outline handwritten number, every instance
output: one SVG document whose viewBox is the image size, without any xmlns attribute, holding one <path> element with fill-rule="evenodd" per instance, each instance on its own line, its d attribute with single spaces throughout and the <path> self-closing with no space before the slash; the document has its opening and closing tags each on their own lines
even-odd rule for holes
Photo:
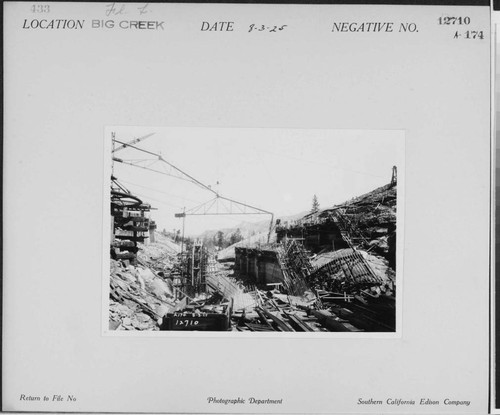
<svg viewBox="0 0 500 415">
<path fill-rule="evenodd" d="M 252 32 L 253 30 L 262 31 L 266 31 L 266 30 L 271 33 L 272 32 L 277 33 L 275 32 L 280 31 L 285 30 L 283 29 L 289 25 L 283 25 L 279 26 L 275 25 L 267 27 L 264 25 L 260 25 L 256 27 L 256 25 L 255 24 L 251 24 L 250 26 L 249 24 L 249 28 L 248 32 Z"/>
</svg>

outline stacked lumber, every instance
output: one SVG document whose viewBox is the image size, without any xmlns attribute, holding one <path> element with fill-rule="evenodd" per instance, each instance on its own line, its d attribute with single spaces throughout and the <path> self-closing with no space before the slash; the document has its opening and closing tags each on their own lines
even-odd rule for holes
<svg viewBox="0 0 500 415">
<path fill-rule="evenodd" d="M 388 295 L 373 295 L 368 290 L 364 290 L 358 295 L 350 295 L 324 291 L 319 293 L 320 298 L 323 305 L 328 308 L 331 313 L 355 327 L 368 332 L 394 332 L 396 323 L 395 318 L 395 297 Z"/>
<path fill-rule="evenodd" d="M 309 301 L 304 301 L 304 298 L 288 296 L 275 291 L 266 291 L 256 290 L 254 295 L 259 301 L 259 305 L 255 307 L 255 314 L 241 314 L 233 313 L 234 330 L 240 331 L 263 332 L 338 332 L 361 331 L 361 330 L 328 310 L 324 310 L 318 309 L 318 300 L 314 295 L 310 294 Z"/>
</svg>

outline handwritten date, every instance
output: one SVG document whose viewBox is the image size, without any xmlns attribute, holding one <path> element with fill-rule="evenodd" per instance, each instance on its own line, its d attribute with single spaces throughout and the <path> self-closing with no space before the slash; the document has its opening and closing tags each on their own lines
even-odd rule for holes
<svg viewBox="0 0 500 415">
<path fill-rule="evenodd" d="M 248 32 L 256 31 L 260 31 L 260 32 L 264 31 L 271 32 L 275 32 L 284 30 L 288 25 L 275 26 L 277 25 L 271 26 L 262 25 L 250 24 Z"/>
</svg>

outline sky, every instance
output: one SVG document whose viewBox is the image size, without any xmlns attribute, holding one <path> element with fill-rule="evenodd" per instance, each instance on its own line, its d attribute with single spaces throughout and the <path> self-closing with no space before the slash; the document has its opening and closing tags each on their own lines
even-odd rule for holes
<svg viewBox="0 0 500 415">
<path fill-rule="evenodd" d="M 275 218 L 311 210 L 313 195 L 317 196 L 321 208 L 330 207 L 390 182 L 393 165 L 398 166 L 398 173 L 404 168 L 404 132 L 399 130 L 333 130 L 204 128 L 118 127 L 108 130 L 115 133 L 115 140 L 126 142 L 151 134 L 135 146 L 160 155 L 167 162 L 130 147 L 116 152 L 115 156 L 132 165 L 111 161 L 115 177 L 134 194 L 153 206 L 151 217 L 157 222 L 159 230 L 182 229 L 182 220 L 173 216 L 185 209 L 189 214 L 196 207 L 216 199 L 216 194 L 191 181 L 166 162 L 171 164 L 212 189 L 220 195 L 273 213 Z M 243 222 L 256 222 L 270 219 L 270 215 L 253 215 L 186 216 L 185 234 L 193 236 L 208 230 L 236 227 Z M 210 212 L 240 212 L 236 206 L 219 199 L 213 202 Z M 111 134 L 106 134 L 111 154 Z M 247 212 L 257 212 L 250 209 L 242 209 Z M 153 172 L 140 167 L 158 170 Z"/>
</svg>

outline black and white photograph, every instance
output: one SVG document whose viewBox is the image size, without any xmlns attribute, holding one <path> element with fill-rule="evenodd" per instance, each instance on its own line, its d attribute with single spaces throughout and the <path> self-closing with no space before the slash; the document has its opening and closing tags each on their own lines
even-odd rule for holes
<svg viewBox="0 0 500 415">
<path fill-rule="evenodd" d="M 396 243 L 398 234 L 399 196 L 403 168 L 404 131 L 330 131 L 326 130 L 123 128 L 109 129 L 106 137 L 110 150 L 110 218 L 109 331 L 174 331 L 289 332 L 396 332 L 397 287 L 401 281 L 397 276 Z"/>
<path fill-rule="evenodd" d="M 291 4 L 262 2 L 4 2 L 3 260 L 2 410 L 14 413 L 387 414 L 485 414 L 497 402 L 495 378 L 498 324 L 495 292 L 492 205 L 493 154 L 492 87 L 498 69 L 492 68 L 491 10 L 484 0 L 388 1 L 386 5 L 349 2 L 327 4 L 323 1 Z"/>
</svg>

